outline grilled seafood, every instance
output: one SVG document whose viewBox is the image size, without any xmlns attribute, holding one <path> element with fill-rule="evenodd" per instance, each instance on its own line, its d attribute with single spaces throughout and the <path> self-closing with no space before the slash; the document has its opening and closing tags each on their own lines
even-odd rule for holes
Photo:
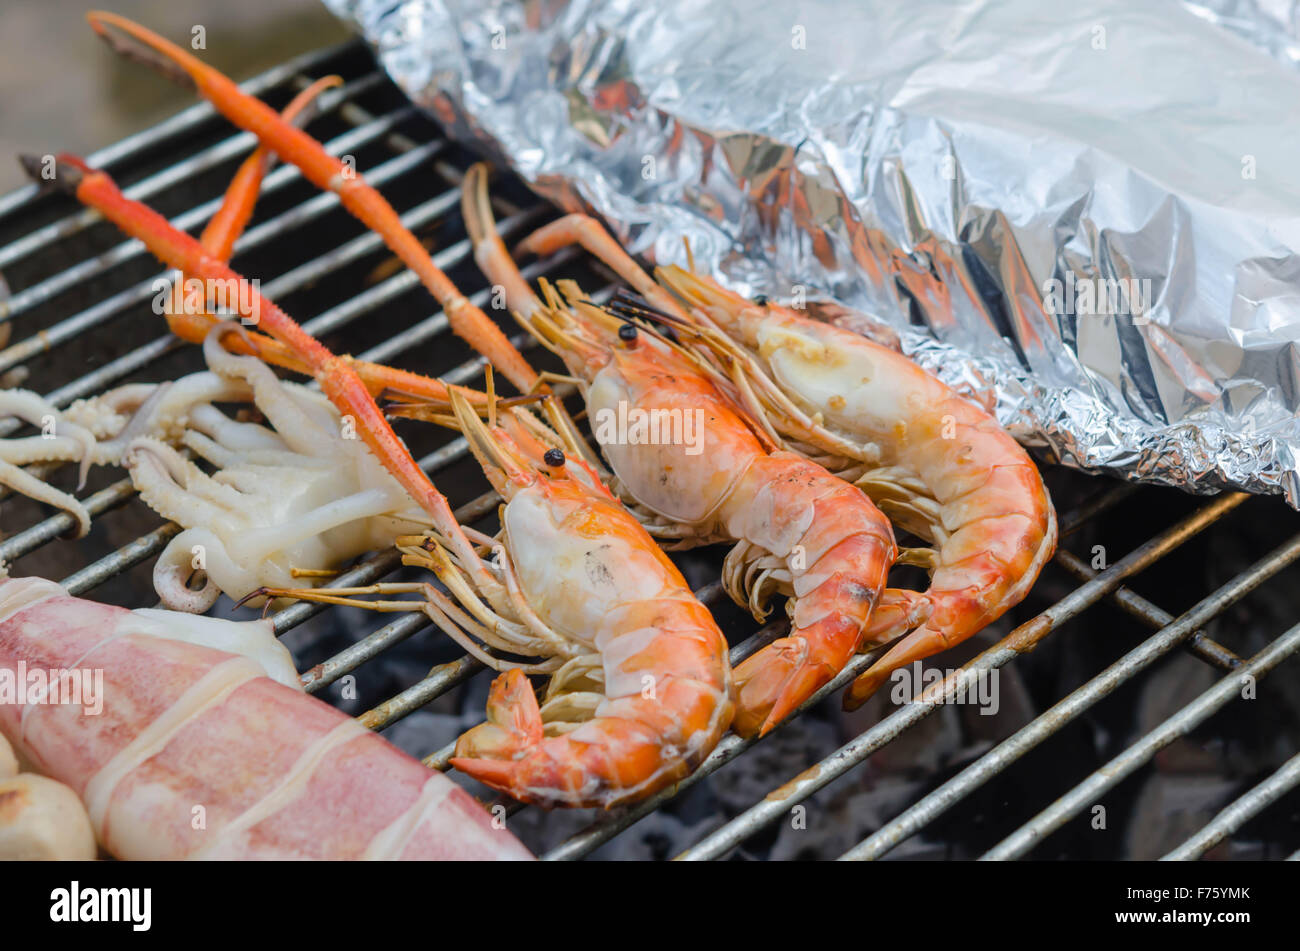
<svg viewBox="0 0 1300 951">
<path fill-rule="evenodd" d="M 769 419 L 755 415 L 688 357 L 649 333 L 625 335 L 616 318 L 586 303 L 575 286 L 563 286 L 567 302 L 548 290 L 546 303 L 528 302 L 528 329 L 560 354 L 586 389 L 588 409 L 613 414 L 626 407 L 647 412 L 705 413 L 725 434 L 697 454 L 709 462 L 675 458 L 657 487 L 649 452 L 629 452 L 620 440 L 602 440 L 622 489 L 639 502 L 653 529 L 684 544 L 731 537 L 739 542 L 725 568 L 728 589 L 761 616 L 772 591 L 789 594 L 795 632 L 752 658 L 741 671 L 741 732 L 765 731 L 833 676 L 881 621 L 868 622 L 896 552 L 889 525 L 869 500 L 812 462 L 778 450 Z M 507 575 L 495 572 L 473 549 L 481 540 L 455 526 L 445 501 L 406 453 L 369 397 L 391 387 L 382 368 L 369 368 L 329 353 L 281 312 L 258 299 L 270 337 L 246 333 L 233 348 L 306 372 L 318 381 L 365 441 L 428 515 L 436 530 L 405 552 L 417 564 L 423 551 L 445 585 L 457 581 L 495 621 L 519 619 Z M 346 208 L 374 226 L 442 301 L 454 328 L 497 364 L 521 390 L 539 386 L 542 380 L 477 308 L 470 308 L 397 220 L 388 205 L 311 140 L 183 51 L 120 18 L 92 14 L 97 31 L 112 27 L 170 61 L 236 123 L 255 132 L 266 147 L 290 159 L 317 185 L 337 192 Z M 239 279 L 206 248 L 168 230 L 165 222 L 126 201 L 103 175 L 63 156 L 60 180 L 171 264 L 206 281 Z M 572 723 L 525 710 L 526 681 L 516 666 L 494 686 L 489 749 L 523 756 L 515 733 L 537 742 L 544 722 Z M 502 451 L 529 460 L 518 432 L 488 426 L 498 467 Z M 192 338 L 210 315 L 199 314 L 200 322 L 171 321 L 177 332 Z M 464 639 L 466 628 L 448 613 L 449 602 L 428 598 Z M 434 382 L 418 378 L 411 392 L 422 398 L 435 390 Z M 592 489 L 601 483 L 595 472 L 569 482 Z M 579 795 L 566 779 L 560 801 Z M 465 399 L 450 393 L 464 424 Z M 670 782 L 657 767 L 646 783 Z M 685 501 L 670 497 L 672 489 L 695 492 Z M 822 427 L 829 443 L 849 439 Z M 461 616 L 497 634 L 471 612 Z M 638 359 L 622 360 L 621 351 L 639 349 Z M 566 767 L 581 771 L 570 749 Z"/>
<path fill-rule="evenodd" d="M 60 461 L 125 466 L 140 497 L 152 510 L 184 527 L 166 546 L 153 569 L 154 586 L 165 608 L 198 613 L 208 610 L 222 591 L 238 601 L 262 586 L 290 586 L 315 569 L 328 569 L 365 552 L 390 546 L 397 536 L 425 529 L 429 520 L 375 458 L 342 425 L 339 412 L 319 394 L 280 379 L 255 358 L 228 354 L 221 339 L 240 339 L 237 325 L 229 323 L 212 328 L 203 349 L 210 370 L 158 385 L 132 384 L 59 411 L 31 393 L 0 392 L 0 409 L 47 422 L 44 435 L 0 441 L 0 458 L 26 463 Z M 81 502 L 14 467 L 26 480 L 8 480 L 11 487 L 90 520 Z M 214 404 L 228 402 L 251 403 L 270 425 L 233 421 Z M 207 475 L 182 449 L 217 469 Z M 196 590 L 187 581 L 196 573 L 205 582 Z"/>
<path fill-rule="evenodd" d="M 531 384 L 536 372 L 487 315 L 465 298 L 433 261 L 419 240 L 405 227 L 392 207 L 353 167 L 326 152 L 320 144 L 257 99 L 244 93 L 234 82 L 183 49 L 128 19 L 107 12 L 93 11 L 86 15 L 91 26 L 115 51 L 154 68 L 168 78 L 192 87 L 233 124 L 257 136 L 262 146 L 298 168 L 317 188 L 337 194 L 343 207 L 379 235 L 403 263 L 416 274 L 441 305 L 453 330 L 490 360 L 514 384 L 524 389 Z M 294 353 L 300 361 L 306 354 Z M 304 363 L 305 372 L 314 369 Z"/>
<path fill-rule="evenodd" d="M 350 362 L 335 356 L 244 280 L 149 208 L 125 198 L 107 176 L 68 156 L 59 156 L 56 181 L 148 247 L 168 265 L 207 281 L 242 282 L 250 291 L 237 295 L 242 314 L 253 317 L 309 371 L 366 445 L 424 511 L 433 528 L 418 546 L 404 545 L 405 559 L 428 568 L 452 591 L 465 610 L 430 585 L 421 587 L 431 616 L 446 615 L 444 630 L 462 626 L 479 636 L 502 634 L 513 621 L 516 642 L 526 649 L 538 647 L 537 638 L 550 639 L 559 660 L 558 640 L 543 616 L 560 611 L 560 626 L 572 634 L 571 624 L 593 620 L 582 616 L 565 617 L 550 588 L 582 583 L 569 575 L 596 572 L 594 583 L 607 584 L 612 568 L 599 572 L 600 553 L 613 543 L 600 537 L 603 518 L 622 539 L 625 558 L 638 546 L 659 559 L 664 558 L 632 517 L 624 516 L 612 496 L 585 495 L 586 508 L 576 504 L 571 491 L 549 492 L 540 480 L 530 484 L 537 492 L 516 492 L 522 463 L 506 464 L 502 455 L 481 455 L 506 471 L 503 492 L 524 496 L 537 513 L 500 553 L 507 566 L 500 575 L 476 551 L 471 532 L 456 524 L 448 503 L 398 439 Z M 645 795 L 679 777 L 710 750 L 727 725 L 731 713 L 726 646 L 712 619 L 677 576 L 678 590 L 665 575 L 654 596 L 669 592 L 687 603 L 665 631 L 641 626 L 609 649 L 629 651 L 628 664 L 651 664 L 664 680 L 639 699 L 615 693 L 605 714 L 577 707 L 565 723 L 582 723 L 572 744 L 542 744 L 538 764 L 565 753 L 569 758 L 509 781 L 508 765 L 476 755 L 495 749 L 479 735 L 462 767 L 521 796 L 550 804 L 612 804 Z M 511 709 L 525 737 L 533 741 L 541 722 L 513 700 L 523 691 L 516 675 L 501 685 L 492 710 Z M 509 564 L 540 558 L 548 570 L 534 578 L 525 598 Z M 582 555 L 553 564 L 550 556 L 571 533 Z M 560 683 L 599 683 L 577 663 Z M 470 402 L 451 392 L 459 416 L 473 411 Z M 614 637 L 607 630 L 589 633 L 594 646 Z M 638 591 L 634 580 L 609 606 L 624 608 L 622 594 Z M 589 481 L 573 478 L 571 489 L 591 493 Z M 512 755 L 521 753 L 520 737 L 503 746 Z M 678 643 L 661 659 L 662 639 Z M 525 669 L 559 673 L 563 668 L 542 665 Z M 606 689 L 622 691 L 626 682 L 616 678 Z M 546 542 L 528 535 L 533 530 L 546 533 Z"/>
<path fill-rule="evenodd" d="M 538 544 L 527 533 L 547 530 L 562 543 L 571 532 L 583 554 L 557 566 L 548 557 L 534 566 L 528 594 L 546 603 L 554 586 L 581 585 L 570 573 L 595 572 L 589 582 L 605 586 L 619 565 L 598 566 L 604 551 L 616 549 L 631 564 L 638 549 L 657 560 L 648 589 L 637 578 L 604 592 L 612 615 L 591 632 L 574 631 L 571 623 L 594 624 L 597 616 L 567 616 L 550 601 L 569 637 L 588 637 L 585 651 L 571 646 L 575 664 L 514 666 L 497 688 L 490 711 L 509 710 L 520 732 L 504 745 L 491 743 L 485 730 L 466 740 L 463 768 L 522 796 L 551 804 L 614 804 L 644 795 L 681 776 L 710 750 L 731 719 L 726 645 L 712 620 L 638 523 L 624 512 L 593 475 L 566 480 L 562 491 L 539 481 L 520 488 L 519 455 L 507 466 L 501 461 L 520 449 L 523 430 L 497 432 L 479 458 L 505 466 L 501 490 L 539 520 L 523 522 L 524 539 L 503 550 L 501 576 L 474 552 L 469 533 L 454 523 L 446 502 L 405 452 L 370 397 L 374 386 L 403 391 L 390 372 L 332 355 L 256 292 L 240 305 L 256 314 L 273 343 L 249 337 L 243 341 L 248 352 L 277 361 L 313 376 L 340 409 L 353 415 L 360 435 L 430 516 L 434 530 L 404 547 L 405 559 L 433 570 L 466 610 L 430 586 L 421 586 L 444 628 L 492 634 L 509 649 L 534 649 L 539 635 L 557 662 L 555 635 L 519 591 L 523 580 L 512 580 L 514 559 L 541 559 L 560 543 Z M 307 178 L 338 193 L 344 206 L 374 228 L 435 293 L 453 325 L 517 383 L 534 381 L 535 373 L 486 316 L 460 296 L 380 196 L 310 139 L 181 50 L 116 17 L 91 15 L 98 31 L 107 23 L 124 32 L 179 64 L 220 110 L 258 135 L 263 144 L 298 166 Z M 165 220 L 123 197 L 106 177 L 65 156 L 59 158 L 61 183 L 183 273 L 204 282 L 240 280 L 207 249 L 171 229 Z M 531 716 L 521 695 L 529 693 L 518 671 L 556 671 L 552 686 L 557 702 Z M 593 706 L 594 691 L 574 688 L 601 685 L 607 678 L 591 658 L 608 640 L 610 697 Z M 569 742 L 541 741 L 543 716 L 576 734 Z M 641 684 L 641 696 L 629 695 L 624 662 L 660 680 Z M 535 755 L 510 768 L 485 756 L 519 756 L 536 745 Z M 441 385 L 410 375 L 418 396 L 436 395 Z M 468 396 L 443 389 L 462 417 L 471 412 Z M 604 521 L 617 545 L 600 535 Z M 645 624 L 657 619 L 666 625 L 660 632 Z M 323 599 L 347 594 L 335 589 Z"/>
<path fill-rule="evenodd" d="M 930 585 L 924 593 L 887 590 L 872 632 L 879 643 L 907 634 L 853 683 L 844 699 L 850 707 L 864 702 L 892 671 L 965 641 L 1022 600 L 1055 550 L 1058 533 L 1055 512 L 1036 466 L 1022 447 L 986 412 L 898 353 L 850 331 L 811 319 L 771 302 L 751 303 L 702 276 L 672 266 L 656 270 L 660 280 L 719 328 L 751 358 L 739 372 L 751 376 L 763 372 L 789 400 L 772 399 L 770 417 L 777 428 L 830 452 L 840 451 L 846 441 L 860 443 L 866 468 L 855 480 L 899 524 L 933 546 L 909 555 L 930 570 Z M 818 422 L 814 427 L 782 425 L 791 403 Z"/>
<path fill-rule="evenodd" d="M 103 671 L 100 714 L 85 716 L 86 702 L 0 703 L 0 729 L 37 769 L 72 788 L 84 802 L 99 844 L 121 859 L 236 858 L 525 859 L 530 855 L 509 832 L 495 826 L 481 806 L 444 776 L 433 773 L 339 711 L 302 693 L 283 647 L 275 641 L 268 622 L 231 622 L 158 611 L 136 612 L 71 597 L 55 583 L 33 578 L 0 580 L 0 671 Z M 264 662 L 293 678 L 293 687 L 268 677 Z M 243 654 L 250 639 L 258 650 L 257 661 Z M 178 629 L 187 635 L 180 641 L 169 635 Z"/>
<path fill-rule="evenodd" d="M 678 570 L 579 457 L 537 437 L 537 425 L 519 410 L 494 414 L 485 423 L 455 389 L 450 395 L 453 418 L 504 504 L 500 537 L 481 539 L 493 552 L 481 565 L 497 574 L 511 595 L 512 611 L 496 612 L 473 595 L 463 567 L 429 537 L 401 540 L 404 562 L 434 571 L 455 599 L 424 583 L 379 584 L 351 590 L 270 591 L 266 594 L 371 607 L 386 611 L 420 610 L 472 654 L 499 672 L 487 704 L 488 720 L 458 739 L 452 766 L 520 800 L 544 805 L 611 807 L 639 799 L 682 778 L 711 751 L 732 719 L 731 680 L 725 638 Z M 551 674 L 540 708 L 525 673 Z M 477 641 L 507 653 L 545 659 L 529 665 L 489 655 Z M 358 601 L 356 595 L 420 593 L 420 600 Z"/>
<path fill-rule="evenodd" d="M 168 545 L 154 566 L 154 585 L 164 605 L 181 611 L 207 611 L 222 591 L 238 601 L 261 586 L 294 585 L 306 570 L 331 568 L 362 553 L 390 546 L 398 536 L 428 527 L 428 519 L 370 452 L 343 426 L 338 410 L 318 394 L 278 379 L 266 365 L 255 358 L 228 354 L 219 346 L 224 327 L 217 326 L 203 348 L 214 377 L 243 386 L 273 428 L 232 421 L 209 403 L 177 407 L 190 421 L 179 443 L 220 470 L 211 477 L 169 444 L 146 435 L 128 444 L 124 459 L 143 501 L 163 516 L 186 527 Z M 202 590 L 193 590 L 186 581 L 195 568 L 197 552 L 206 582 Z"/>
<path fill-rule="evenodd" d="M 81 469 L 78 490 L 83 486 L 88 468 L 98 461 L 112 461 L 107 454 L 96 456 L 97 433 L 66 416 L 39 394 L 28 390 L 12 389 L 0 391 L 0 416 L 15 417 L 42 429 L 41 435 L 0 441 L 0 484 L 18 493 L 67 512 L 77 523 L 76 537 L 83 537 L 90 529 L 91 517 L 83 504 L 72 495 L 54 488 L 37 476 L 21 467 L 37 462 L 80 461 Z"/>
<path fill-rule="evenodd" d="M 502 284 L 519 321 L 564 362 L 583 392 L 593 429 L 621 487 L 639 507 L 653 533 L 681 543 L 735 540 L 723 569 L 728 592 L 761 619 L 773 592 L 785 593 L 793 631 L 745 660 L 734 673 L 739 688 L 734 728 L 745 736 L 769 731 L 842 669 L 858 648 L 897 551 L 888 520 L 861 490 L 796 454 L 774 450 L 738 407 L 705 376 L 692 360 L 662 340 L 588 303 L 576 285 L 561 281 L 569 306 L 548 288 L 546 303 L 535 297 L 500 244 L 487 203 L 484 172 L 481 165 L 467 175 L 463 190 L 466 220 L 480 266 L 492 281 Z M 671 420 L 698 419 L 702 444 L 695 449 L 669 437 L 652 446 L 604 436 L 601 421 L 636 413 Z"/>
<path fill-rule="evenodd" d="M 887 589 L 873 619 L 867 642 L 880 645 L 907 634 L 855 681 L 843 698 L 850 709 L 864 702 L 893 671 L 968 639 L 1022 600 L 1055 549 L 1058 532 L 1054 510 L 1038 470 L 1027 454 L 989 413 L 967 400 L 902 355 L 850 331 L 811 319 L 767 300 L 750 302 L 708 278 L 675 266 L 656 268 L 657 285 L 592 218 L 572 214 L 540 229 L 522 243 L 518 251 L 546 254 L 576 242 L 609 264 L 693 344 L 706 348 L 737 396 L 791 448 L 821 458 L 842 457 L 833 467 L 862 487 L 895 522 L 933 547 L 906 550 L 904 560 L 924 566 L 932 575 L 926 592 Z"/>
</svg>

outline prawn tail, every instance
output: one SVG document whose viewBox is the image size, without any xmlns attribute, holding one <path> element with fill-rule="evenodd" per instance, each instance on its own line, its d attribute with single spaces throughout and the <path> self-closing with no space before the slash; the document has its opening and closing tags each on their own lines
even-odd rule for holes
<svg viewBox="0 0 1300 951">
<path fill-rule="evenodd" d="M 843 697 L 844 709 L 851 710 L 862 705 L 895 670 L 935 655 L 967 640 L 997 618 L 1020 598 L 1009 594 L 1004 565 L 988 551 L 973 554 L 958 565 L 940 568 L 932 579 L 931 588 L 923 594 L 891 590 L 889 594 L 890 612 L 896 619 L 895 627 L 879 632 L 876 643 L 885 643 L 898 634 L 911 630 L 853 682 Z"/>
<path fill-rule="evenodd" d="M 736 716 L 732 725 L 734 731 L 745 738 L 766 735 L 822 687 L 833 679 L 854 654 L 858 642 L 859 624 L 853 619 L 841 616 L 787 637 L 780 638 L 747 659 L 735 669 L 735 679 L 738 687 Z"/>
<path fill-rule="evenodd" d="M 498 676 L 492 683 L 486 707 L 487 718 L 485 722 L 469 730 L 458 739 L 455 749 L 456 757 L 468 760 L 510 761 L 540 743 L 543 738 L 543 724 L 537 699 L 527 678 L 520 669 L 511 669 Z"/>
<path fill-rule="evenodd" d="M 1000 564 L 988 552 L 980 552 L 968 559 L 964 565 L 937 571 L 929 590 L 922 594 L 891 588 L 883 599 L 880 612 L 872 621 L 874 644 L 885 644 L 902 634 L 906 634 L 852 683 L 843 696 L 843 708 L 850 711 L 860 706 L 898 669 L 932 656 L 967 640 L 998 617 L 1009 605 Z"/>
<path fill-rule="evenodd" d="M 844 693 L 842 702 L 844 710 L 854 710 L 866 702 L 886 681 L 894 671 L 946 650 L 965 637 L 953 639 L 927 624 L 913 631 L 902 639 L 856 679 Z"/>
<path fill-rule="evenodd" d="M 562 734 L 543 738 L 543 718 L 528 682 L 519 671 L 511 671 L 495 681 L 486 722 L 460 738 L 450 765 L 468 775 L 523 802 L 544 806 L 609 808 L 640 799 L 685 777 L 711 751 L 731 721 L 731 702 L 725 672 L 709 674 L 703 680 L 688 676 L 665 676 L 655 684 L 650 696 L 634 695 L 601 702 L 593 718 L 578 723 L 550 724 L 563 730 Z"/>
<path fill-rule="evenodd" d="M 611 807 L 641 797 L 685 776 L 689 767 L 680 757 L 666 757 L 661 734 L 651 726 L 627 717 L 603 716 L 585 722 L 567 734 L 530 742 L 526 753 L 513 757 L 514 743 L 505 741 L 499 749 L 475 748 L 476 758 L 461 754 L 471 752 L 470 743 L 459 742 L 451 765 L 469 776 L 520 801 L 547 807 Z"/>
<path fill-rule="evenodd" d="M 932 577 L 930 589 L 922 594 L 892 589 L 886 592 L 868 633 L 868 643 L 885 643 L 900 634 L 911 631 L 858 677 L 843 696 L 844 709 L 852 710 L 862 705 L 885 681 L 893 671 L 962 643 L 1020 602 L 1056 549 L 1058 529 L 1054 511 L 1043 492 L 1040 507 L 1024 506 L 1029 515 L 1014 510 L 997 518 L 979 519 L 952 535 L 939 551 L 940 565 Z"/>
</svg>

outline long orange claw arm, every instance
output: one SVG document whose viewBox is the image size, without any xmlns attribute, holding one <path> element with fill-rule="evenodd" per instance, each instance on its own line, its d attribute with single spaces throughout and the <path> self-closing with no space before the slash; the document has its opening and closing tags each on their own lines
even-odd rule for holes
<svg viewBox="0 0 1300 951">
<path fill-rule="evenodd" d="M 395 210 L 355 169 L 327 153 L 316 140 L 288 122 L 267 105 L 241 91 L 233 81 L 184 50 L 142 26 L 115 14 L 94 10 L 86 15 L 93 29 L 118 52 L 159 70 L 170 78 L 192 86 L 233 124 L 256 135 L 260 142 L 284 160 L 296 166 L 317 187 L 337 194 L 343 207 L 381 236 L 398 258 L 417 275 L 441 305 L 453 330 L 499 369 L 522 392 L 528 392 L 538 375 L 497 325 L 482 310 L 467 300 L 433 261 L 418 239 L 404 226 Z"/>
<path fill-rule="evenodd" d="M 209 222 L 199 239 L 205 250 L 225 261 L 229 260 L 235 243 L 251 219 L 264 178 L 270 169 L 275 155 L 264 146 L 260 145 L 240 166 L 226 192 L 221 206 Z M 316 80 L 297 94 L 280 115 L 285 122 L 305 122 L 317 97 L 325 91 L 342 85 L 342 77 L 330 75 Z"/>
<path fill-rule="evenodd" d="M 163 263 L 206 282 L 238 283 L 241 293 L 228 295 L 239 303 L 241 315 L 257 322 L 273 338 L 289 350 L 343 415 L 353 417 L 358 435 L 447 537 L 455 539 L 461 534 L 448 503 L 407 450 L 349 362 L 333 354 L 242 276 L 204 250 L 197 240 L 173 227 L 163 216 L 144 205 L 126 197 L 106 173 L 92 169 L 74 155 L 57 155 L 55 183 L 106 217 L 128 235 L 142 241 Z M 25 156 L 22 163 L 35 180 L 41 183 L 42 160 Z"/>
<path fill-rule="evenodd" d="M 223 203 L 202 232 L 199 241 L 205 252 L 228 264 L 235 243 L 251 219 L 263 180 L 275 157 L 265 146 L 260 146 L 241 164 L 225 193 Z M 450 400 L 447 389 L 441 381 L 415 373 L 364 361 L 351 362 L 372 397 L 383 393 L 400 394 L 442 403 Z M 197 306 L 187 296 L 183 279 L 176 286 L 171 309 L 166 317 L 169 328 L 178 338 L 201 345 L 219 318 L 207 310 L 205 300 Z M 311 375 L 311 369 L 287 347 L 270 337 L 251 331 L 225 337 L 223 347 L 237 354 L 254 356 L 266 362 L 306 375 Z M 293 122 L 304 117 L 309 107 L 320 93 L 343 82 L 339 76 L 327 76 L 314 82 L 297 95 L 281 114 L 285 121 Z M 466 396 L 474 406 L 486 405 L 486 395 L 468 390 Z"/>
</svg>

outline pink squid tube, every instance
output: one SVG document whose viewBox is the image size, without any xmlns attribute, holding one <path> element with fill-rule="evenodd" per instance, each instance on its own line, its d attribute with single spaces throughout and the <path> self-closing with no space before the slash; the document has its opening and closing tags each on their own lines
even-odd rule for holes
<svg viewBox="0 0 1300 951">
<path fill-rule="evenodd" d="M 121 859 L 527 859 L 530 853 L 468 794 L 328 705 L 270 678 L 259 663 L 237 654 L 140 632 L 134 612 L 73 597 L 54 583 L 33 578 L 0 579 L 0 670 L 14 686 L 20 673 L 75 670 L 89 687 L 102 670 L 102 690 L 83 692 L 78 703 L 69 681 L 61 696 L 0 695 L 0 729 L 35 769 L 73 788 L 85 803 L 101 846 Z"/>
</svg>

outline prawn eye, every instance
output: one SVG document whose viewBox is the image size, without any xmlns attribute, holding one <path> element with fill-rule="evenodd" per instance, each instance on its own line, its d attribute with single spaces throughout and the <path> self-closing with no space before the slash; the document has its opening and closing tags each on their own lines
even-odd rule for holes
<svg viewBox="0 0 1300 951">
<path fill-rule="evenodd" d="M 553 468 L 557 468 L 565 464 L 565 456 L 563 451 L 557 448 L 550 448 L 544 455 L 544 461 L 547 466 Z"/>
<path fill-rule="evenodd" d="M 620 325 L 618 332 L 619 339 L 627 343 L 632 343 L 637 339 L 638 331 L 634 324 L 626 322 Z"/>
<path fill-rule="evenodd" d="M 764 294 L 758 294 L 753 299 L 753 303 L 759 306 L 766 306 L 769 302 L 768 296 Z"/>
</svg>

